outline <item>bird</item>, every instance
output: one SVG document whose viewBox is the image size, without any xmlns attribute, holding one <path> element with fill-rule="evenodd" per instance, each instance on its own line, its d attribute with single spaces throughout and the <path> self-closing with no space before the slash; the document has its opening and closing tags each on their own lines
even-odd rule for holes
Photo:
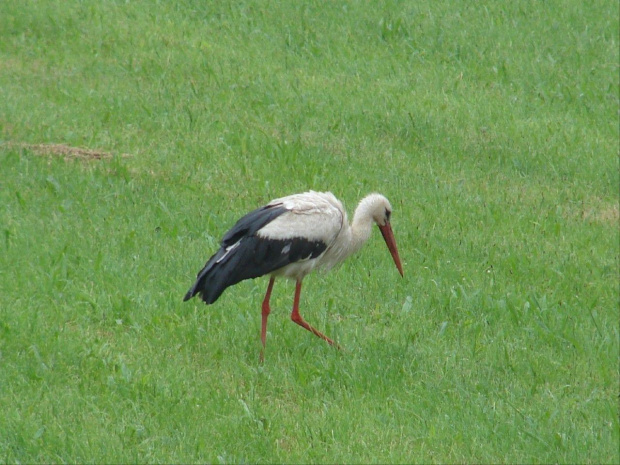
<svg viewBox="0 0 620 465">
<path fill-rule="evenodd" d="M 185 295 L 183 301 L 187 301 L 198 294 L 207 305 L 215 303 L 226 289 L 242 281 L 268 275 L 269 279 L 266 293 L 261 306 L 261 343 L 260 362 L 264 361 L 267 321 L 270 311 L 270 299 L 275 279 L 281 277 L 296 281 L 291 320 L 331 345 L 340 348 L 338 344 L 306 322 L 299 312 L 299 303 L 303 278 L 316 269 L 329 270 L 360 250 L 370 237 L 374 223 L 378 226 L 400 275 L 404 276 L 402 266 L 390 221 L 392 208 L 387 198 L 380 194 L 373 193 L 363 198 L 358 204 L 351 223 L 341 202 L 330 192 L 316 192 L 312 190 L 275 199 L 240 218 L 221 240 L 220 247 L 199 272 L 194 283 Z"/>
</svg>

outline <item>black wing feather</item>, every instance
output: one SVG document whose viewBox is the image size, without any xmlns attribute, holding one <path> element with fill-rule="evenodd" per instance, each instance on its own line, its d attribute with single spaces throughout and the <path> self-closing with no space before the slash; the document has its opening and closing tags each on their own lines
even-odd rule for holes
<svg viewBox="0 0 620 465">
<path fill-rule="evenodd" d="M 272 240 L 257 236 L 256 232 L 282 214 L 289 210 L 280 205 L 269 205 L 253 211 L 241 218 L 224 236 L 221 242 L 221 247 L 207 262 L 203 268 L 198 274 L 196 281 L 184 297 L 184 302 L 197 294 L 208 304 L 215 302 L 227 287 L 234 285 L 243 280 L 259 277 L 272 272 L 299 260 L 318 257 L 327 248 L 327 244 L 320 241 L 311 241 L 301 238 L 295 238 L 280 240 Z M 235 247 L 227 251 L 231 246 Z"/>
<path fill-rule="evenodd" d="M 271 204 L 252 211 L 240 218 L 236 223 L 223 237 L 221 243 L 222 248 L 235 244 L 241 237 L 248 236 L 255 234 L 260 229 L 282 214 L 288 211 L 282 204 Z"/>
</svg>

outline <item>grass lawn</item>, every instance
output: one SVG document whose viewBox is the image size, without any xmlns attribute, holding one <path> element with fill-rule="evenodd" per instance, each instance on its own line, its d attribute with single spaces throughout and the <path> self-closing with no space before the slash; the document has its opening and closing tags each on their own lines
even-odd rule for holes
<svg viewBox="0 0 620 465">
<path fill-rule="evenodd" d="M 617 1 L 416 1 L 342 2 L 25 0 L 0 4 L 0 462 L 188 462 L 443 463 L 619 463 L 619 391 L 619 15 Z M 331 190 L 352 212 L 361 196 L 376 191 L 388 196 L 394 209 L 393 225 L 406 277 L 400 278 L 377 230 L 365 248 L 333 273 L 309 276 L 304 282 L 300 313 L 346 349 L 340 353 L 290 321 L 294 285 L 280 280 L 274 288 L 265 364 L 258 364 L 261 302 L 268 280 L 249 280 L 229 289 L 214 306 L 181 299 L 222 236 L 241 215 L 275 197 L 307 190 Z"/>
</svg>

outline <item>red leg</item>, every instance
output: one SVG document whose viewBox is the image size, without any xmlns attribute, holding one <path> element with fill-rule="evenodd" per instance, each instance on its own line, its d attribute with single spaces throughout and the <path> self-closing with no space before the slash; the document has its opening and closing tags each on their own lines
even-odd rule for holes
<svg viewBox="0 0 620 465">
<path fill-rule="evenodd" d="M 341 347 L 332 340 L 308 324 L 299 313 L 299 304 L 301 289 L 301 280 L 298 280 L 296 284 L 294 303 L 291 318 L 294 322 L 326 341 L 331 345 L 335 345 L 339 350 Z"/>
<path fill-rule="evenodd" d="M 271 276 L 268 286 L 266 294 L 262 304 L 262 314 L 261 335 L 262 347 L 260 355 L 260 361 L 263 362 L 264 360 L 264 351 L 266 344 L 266 334 L 267 320 L 270 313 L 270 308 L 269 303 L 272 290 L 275 278 Z"/>
</svg>

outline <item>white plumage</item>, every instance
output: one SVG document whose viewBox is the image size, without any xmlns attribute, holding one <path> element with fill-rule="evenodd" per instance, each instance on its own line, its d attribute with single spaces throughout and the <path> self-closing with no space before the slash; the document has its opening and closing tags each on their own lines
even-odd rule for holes
<svg viewBox="0 0 620 465">
<path fill-rule="evenodd" d="M 283 276 L 288 278 L 301 279 L 319 265 L 327 270 L 337 264 L 328 262 L 330 249 L 336 245 L 346 223 L 346 213 L 340 201 L 330 192 L 324 193 L 310 191 L 306 193 L 292 195 L 271 201 L 268 205 L 282 205 L 287 211 L 257 231 L 257 236 L 269 240 L 286 240 L 302 238 L 310 243 L 316 241 L 325 244 L 326 248 L 317 258 L 306 257 L 299 261 L 291 263 L 271 273 L 272 276 Z"/>
</svg>

